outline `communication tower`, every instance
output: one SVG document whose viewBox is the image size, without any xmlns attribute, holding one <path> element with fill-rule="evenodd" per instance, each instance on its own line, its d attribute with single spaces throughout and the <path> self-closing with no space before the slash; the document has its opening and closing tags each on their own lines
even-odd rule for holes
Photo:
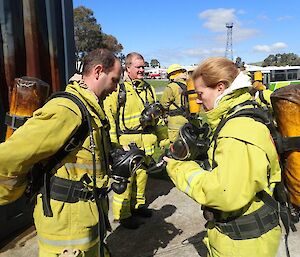
<svg viewBox="0 0 300 257">
<path fill-rule="evenodd" d="M 232 33 L 233 23 L 226 23 L 227 33 L 226 48 L 225 53 L 225 57 L 233 61 L 233 57 L 232 40 Z"/>
</svg>

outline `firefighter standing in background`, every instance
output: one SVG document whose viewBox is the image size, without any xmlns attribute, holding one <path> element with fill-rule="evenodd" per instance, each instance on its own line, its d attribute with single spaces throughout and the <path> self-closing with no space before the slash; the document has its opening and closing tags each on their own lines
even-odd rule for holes
<svg viewBox="0 0 300 257">
<path fill-rule="evenodd" d="M 99 242 L 98 227 L 99 219 L 96 201 L 87 196 L 92 195 L 93 183 L 93 160 L 90 148 L 90 136 L 88 132 L 82 145 L 72 151 L 59 163 L 55 166 L 53 178 L 56 182 L 63 181 L 62 187 L 69 187 L 70 194 L 63 197 L 71 200 L 64 201 L 51 198 L 56 193 L 52 187 L 50 193 L 50 203 L 52 215 L 46 217 L 44 213 L 42 198 L 38 195 L 34 213 L 34 220 L 38 236 L 39 252 L 39 257 L 55 257 L 70 250 L 74 256 L 99 257 Z M 19 193 L 19 195 L 12 195 L 12 200 L 20 197 L 26 186 L 26 174 L 32 165 L 55 154 L 70 138 L 81 124 L 83 118 L 77 104 L 67 98 L 59 97 L 49 101 L 41 108 L 34 112 L 33 116 L 22 126 L 5 142 L 0 145 L 0 204 L 7 204 L 11 200 L 4 197 L 10 190 L 14 194 Z M 83 102 L 91 116 L 93 138 L 95 142 L 96 170 L 96 190 L 103 191 L 108 185 L 108 155 L 110 146 L 108 126 L 103 107 L 103 99 L 110 93 L 115 90 L 121 75 L 121 66 L 119 60 L 109 51 L 105 49 L 97 49 L 85 56 L 82 80 L 68 84 L 65 91 L 76 96 Z M 81 186 L 85 194 L 74 196 L 71 190 L 74 183 Z M 105 197 L 100 205 L 107 218 L 108 206 Z M 110 256 L 106 251 L 105 256 Z"/>
<path fill-rule="evenodd" d="M 117 91 L 112 94 L 105 100 L 104 104 L 106 113 L 110 122 L 111 129 L 110 134 L 112 142 L 125 146 L 132 142 L 136 143 L 140 149 L 144 150 L 147 156 L 151 156 L 154 152 L 154 147 L 158 140 L 156 134 L 159 134 L 156 124 L 144 128 L 140 122 L 141 114 L 147 105 L 154 103 L 156 100 L 156 95 L 154 89 L 147 83 L 143 80 L 144 76 L 144 58 L 138 53 L 134 52 L 126 55 L 125 62 L 124 83 L 120 84 Z M 130 229 L 137 229 L 140 225 L 135 215 L 147 218 L 152 216 L 152 210 L 146 207 L 145 191 L 148 176 L 144 167 L 142 167 L 136 171 L 134 176 L 130 178 L 130 181 L 125 192 L 121 194 L 114 193 L 112 206 L 114 219 L 119 222 L 124 227 Z"/>
<path fill-rule="evenodd" d="M 277 182 L 281 182 L 281 171 L 276 149 L 269 130 L 264 124 L 249 117 L 236 117 L 229 120 L 221 128 L 224 119 L 242 109 L 253 108 L 249 91 L 251 84 L 250 77 L 239 71 L 233 62 L 225 58 L 207 58 L 193 73 L 193 78 L 198 96 L 198 101 L 202 104 L 207 116 L 207 120 L 214 135 L 208 154 L 211 170 L 203 170 L 196 161 L 180 161 L 164 157 L 167 162 L 167 172 L 177 187 L 203 206 L 204 210 L 204 216 L 207 220 L 207 236 L 203 239 L 207 247 L 209 256 L 217 257 L 222 256 L 236 256 L 243 257 L 254 256 L 259 257 L 270 256 L 276 256 L 281 236 L 277 210 L 273 210 L 255 194 L 264 190 L 265 194 L 271 195 Z"/>
<path fill-rule="evenodd" d="M 272 107 L 270 97 L 273 92 L 269 89 L 268 89 L 266 85 L 263 84 L 263 75 L 261 71 L 255 71 L 253 74 L 252 88 L 250 92 L 253 96 L 253 97 L 261 106 L 265 106 L 266 107 L 272 112 Z"/>
<path fill-rule="evenodd" d="M 170 81 L 166 87 L 160 100 L 163 107 L 169 111 L 167 111 L 168 115 L 167 119 L 168 131 L 168 136 L 171 143 L 175 141 L 180 129 L 184 124 L 188 122 L 186 116 L 188 111 L 187 90 L 187 86 L 186 82 L 187 78 L 186 70 L 181 65 L 177 64 L 173 64 L 168 67 L 167 71 L 167 75 Z"/>
</svg>

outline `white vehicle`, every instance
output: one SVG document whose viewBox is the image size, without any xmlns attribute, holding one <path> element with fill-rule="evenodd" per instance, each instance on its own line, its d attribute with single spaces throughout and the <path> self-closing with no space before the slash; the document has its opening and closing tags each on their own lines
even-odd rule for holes
<svg viewBox="0 0 300 257">
<path fill-rule="evenodd" d="M 166 70 L 167 69 L 161 68 L 150 68 L 146 67 L 145 70 L 145 78 L 150 79 L 163 79 L 167 77 Z"/>
<path fill-rule="evenodd" d="M 252 74 L 252 76 L 255 71 L 261 71 L 263 75 L 263 84 L 267 85 L 269 89 L 273 91 L 281 87 L 286 86 L 292 84 L 300 84 L 300 66 L 283 66 L 279 67 L 275 66 L 262 67 L 258 66 L 246 65 L 246 70 Z"/>
</svg>

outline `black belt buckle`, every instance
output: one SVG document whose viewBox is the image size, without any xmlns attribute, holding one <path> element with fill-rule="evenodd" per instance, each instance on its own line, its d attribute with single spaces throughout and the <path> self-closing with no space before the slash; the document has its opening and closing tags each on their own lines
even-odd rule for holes
<svg viewBox="0 0 300 257">
<path fill-rule="evenodd" d="M 93 194 L 93 192 L 88 189 L 89 188 L 83 187 L 84 188 L 80 189 L 80 192 L 78 198 L 79 200 L 84 201 L 92 200 L 94 199 Z"/>
</svg>

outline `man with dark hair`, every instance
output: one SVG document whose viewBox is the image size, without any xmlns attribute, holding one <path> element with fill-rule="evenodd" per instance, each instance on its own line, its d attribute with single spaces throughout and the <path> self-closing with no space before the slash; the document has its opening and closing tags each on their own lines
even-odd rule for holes
<svg viewBox="0 0 300 257">
<path fill-rule="evenodd" d="M 108 131 L 108 123 L 103 108 L 103 99 L 109 94 L 115 90 L 121 75 L 121 66 L 119 61 L 112 52 L 105 49 L 96 49 L 88 54 L 84 61 L 83 75 L 81 80 L 74 81 L 66 87 L 66 92 L 79 98 L 86 108 L 91 117 L 90 132 L 83 136 L 82 144 L 72 149 L 52 170 L 51 180 L 57 187 L 68 188 L 65 197 L 60 197 L 61 192 L 55 191 L 52 183 L 50 187 L 49 198 L 51 215 L 45 216 L 45 202 L 39 193 L 34 212 L 34 220 L 37 231 L 40 257 L 53 257 L 70 250 L 74 253 L 80 253 L 84 256 L 94 257 L 99 255 L 99 236 L 102 243 L 105 230 L 100 236 L 98 226 L 102 226 L 107 220 L 108 205 L 107 198 L 103 197 L 97 202 L 94 198 L 99 195 L 93 192 L 104 192 L 108 184 L 108 156 L 110 143 Z M 33 116 L 22 126 L 5 142 L 0 145 L 0 173 L 1 181 L 5 180 L 6 184 L 0 182 L 0 204 L 5 204 L 20 197 L 26 187 L 25 177 L 30 167 L 36 163 L 51 157 L 71 138 L 83 122 L 82 114 L 77 104 L 68 98 L 62 97 L 56 97 L 47 102 L 43 107 L 34 112 Z M 80 188 L 83 194 L 77 196 L 74 192 L 79 193 L 73 188 Z M 108 252 L 103 250 L 101 256 L 109 256 Z M 102 214 L 102 220 L 99 216 L 100 210 Z M 9 197 L 9 193 L 14 195 Z"/>
</svg>

